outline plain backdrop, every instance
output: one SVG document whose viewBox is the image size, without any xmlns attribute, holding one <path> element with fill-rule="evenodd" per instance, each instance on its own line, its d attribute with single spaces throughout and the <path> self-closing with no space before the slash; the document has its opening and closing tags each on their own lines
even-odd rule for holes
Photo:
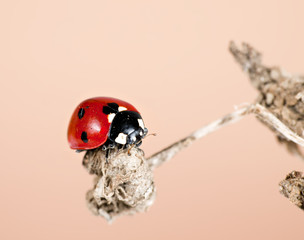
<svg viewBox="0 0 304 240">
<path fill-rule="evenodd" d="M 235 105 L 253 101 L 258 94 L 227 50 L 230 40 L 249 42 L 263 53 L 266 65 L 279 65 L 294 73 L 304 73 L 303 56 L 304 52 L 303 15 L 304 2 L 300 0 L 211 1 L 197 0 L 110 1 L 94 0 L 12 0 L 0 2 L 0 35 L 1 129 L 0 212 L 0 239 L 133 239 L 296 239 L 303 237 L 304 213 L 279 194 L 278 184 L 291 170 L 303 170 L 304 163 L 289 154 L 278 144 L 273 134 L 252 116 L 200 140 L 155 171 L 155 183 L 158 191 L 156 202 L 148 212 L 135 215 L 122 217 L 109 226 L 103 218 L 93 216 L 86 207 L 85 192 L 92 187 L 93 176 L 89 175 L 81 164 L 83 155 L 69 149 L 66 137 L 67 125 L 74 108 L 84 99 L 96 96 L 111 96 L 130 102 L 139 109 L 150 132 L 158 136 L 146 138 L 142 146 L 148 156 L 202 126 L 233 110 Z"/>
</svg>

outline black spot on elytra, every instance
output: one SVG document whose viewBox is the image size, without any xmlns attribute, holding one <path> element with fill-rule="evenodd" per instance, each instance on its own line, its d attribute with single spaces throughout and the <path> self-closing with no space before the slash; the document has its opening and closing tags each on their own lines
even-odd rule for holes
<svg viewBox="0 0 304 240">
<path fill-rule="evenodd" d="M 80 120 L 83 116 L 84 116 L 85 112 L 84 108 L 80 108 L 78 112 L 78 116 Z"/>
<path fill-rule="evenodd" d="M 103 109 L 103 113 L 107 115 L 111 113 L 112 111 L 112 109 L 110 107 L 106 106 L 104 106 Z"/>
<path fill-rule="evenodd" d="M 118 111 L 119 105 L 115 103 L 108 103 L 108 106 L 104 106 L 103 109 L 103 113 L 107 115 L 111 113 L 117 113 Z"/>
<path fill-rule="evenodd" d="M 116 103 L 108 103 L 108 106 L 117 111 L 118 111 L 119 105 Z"/>
<path fill-rule="evenodd" d="M 88 132 L 83 131 L 81 135 L 81 138 L 83 142 L 87 143 L 88 142 L 87 133 Z"/>
</svg>

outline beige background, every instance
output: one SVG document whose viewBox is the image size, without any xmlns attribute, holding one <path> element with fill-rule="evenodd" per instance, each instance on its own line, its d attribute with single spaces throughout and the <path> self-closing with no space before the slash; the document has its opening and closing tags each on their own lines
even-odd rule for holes
<svg viewBox="0 0 304 240">
<path fill-rule="evenodd" d="M 257 94 L 227 51 L 228 42 L 233 39 L 238 42 L 247 41 L 264 53 L 264 62 L 270 65 L 280 65 L 292 72 L 304 72 L 303 57 L 304 52 L 303 15 L 304 1 L 261 1 L 202 1 L 156 0 L 152 1 L 44 0 L 11 1 L 0 1 L 0 36 L 1 125 L 0 222 L 0 239 L 204 239 L 271 239 L 302 238 L 304 214 L 278 193 L 278 182 L 291 170 L 303 170 L 303 162 L 289 155 L 276 141 L 272 133 L 252 117 L 248 117 L 239 123 L 221 130 L 199 141 L 156 171 L 155 178 L 158 194 L 155 204 L 148 212 L 131 217 L 122 217 L 109 226 L 102 218 L 93 216 L 85 206 L 85 193 L 92 185 L 92 178 L 81 165 L 82 156 L 69 149 L 66 139 L 66 130 L 70 116 L 79 102 L 92 96 L 112 96 L 131 102 L 140 110 L 151 133 L 156 132 L 158 137 L 149 137 L 144 141 L 143 150 L 149 155 L 201 126 L 233 110 L 234 105 L 253 101 Z"/>
</svg>

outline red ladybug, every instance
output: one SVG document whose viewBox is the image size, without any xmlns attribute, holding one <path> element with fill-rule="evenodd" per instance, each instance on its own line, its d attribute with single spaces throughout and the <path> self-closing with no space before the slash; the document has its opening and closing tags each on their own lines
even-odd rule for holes
<svg viewBox="0 0 304 240">
<path fill-rule="evenodd" d="M 71 118 L 68 129 L 68 141 L 71 148 L 78 150 L 87 150 L 94 149 L 101 146 L 104 149 L 112 148 L 117 145 L 121 145 L 125 147 L 132 145 L 138 146 L 141 144 L 142 140 L 147 134 L 148 130 L 145 128 L 144 123 L 140 114 L 136 108 L 127 102 L 118 99 L 107 97 L 97 97 L 95 98 L 87 99 L 78 105 Z"/>
</svg>

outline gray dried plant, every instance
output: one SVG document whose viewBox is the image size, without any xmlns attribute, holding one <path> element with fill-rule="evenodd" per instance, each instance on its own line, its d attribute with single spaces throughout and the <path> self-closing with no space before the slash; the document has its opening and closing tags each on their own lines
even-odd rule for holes
<svg viewBox="0 0 304 240">
<path fill-rule="evenodd" d="M 247 115 L 253 114 L 273 131 L 281 143 L 292 153 L 304 158 L 298 146 L 304 146 L 303 132 L 304 128 L 304 82 L 304 78 L 289 74 L 280 68 L 264 66 L 261 61 L 261 54 L 245 42 L 240 50 L 232 41 L 229 48 L 236 61 L 240 64 L 242 68 L 248 75 L 253 85 L 258 91 L 258 98 L 251 104 L 244 104 L 233 112 L 197 130 L 188 136 L 176 142 L 151 156 L 146 158 L 143 151 L 139 148 L 125 149 L 112 149 L 108 157 L 105 157 L 105 152 L 100 149 L 88 150 L 83 158 L 83 164 L 90 174 L 95 175 L 94 185 L 92 189 L 87 192 L 86 198 L 89 209 L 96 215 L 102 216 L 109 222 L 122 215 L 132 214 L 145 211 L 154 203 L 156 189 L 153 178 L 153 170 L 172 158 L 180 151 L 190 145 L 195 141 L 224 126 L 238 121 Z M 292 172 L 285 180 L 280 183 L 280 191 L 299 207 L 303 208 L 304 179 L 299 172 Z"/>
</svg>

